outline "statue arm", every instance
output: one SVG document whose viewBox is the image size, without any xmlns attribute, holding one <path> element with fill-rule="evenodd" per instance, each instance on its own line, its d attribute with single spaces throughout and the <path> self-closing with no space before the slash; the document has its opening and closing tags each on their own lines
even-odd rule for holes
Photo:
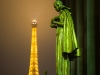
<svg viewBox="0 0 100 75">
<path fill-rule="evenodd" d="M 51 22 L 59 27 L 63 27 L 64 23 L 64 17 L 66 16 L 64 12 L 57 18 L 60 20 L 54 20 Z"/>
<path fill-rule="evenodd" d="M 57 28 L 57 26 L 56 25 L 51 23 L 50 26 L 52 28 Z"/>
<path fill-rule="evenodd" d="M 61 22 L 53 21 L 53 24 L 57 24 L 55 25 L 63 27 L 63 24 L 65 23 Z"/>
<path fill-rule="evenodd" d="M 59 19 L 59 16 L 54 17 L 52 20 L 51 18 L 51 22 L 50 27 L 53 28 L 57 28 L 57 24 L 54 24 L 53 21 L 55 21 Z"/>
</svg>

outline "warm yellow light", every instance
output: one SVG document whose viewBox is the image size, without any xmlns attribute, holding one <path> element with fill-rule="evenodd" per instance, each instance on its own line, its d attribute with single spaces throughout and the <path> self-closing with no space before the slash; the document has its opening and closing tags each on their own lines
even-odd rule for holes
<svg viewBox="0 0 100 75">
<path fill-rule="evenodd" d="M 32 27 L 32 32 L 31 45 L 31 49 L 30 56 L 30 60 L 29 73 L 28 75 L 39 75 L 38 64 L 38 57 L 37 44 L 37 38 L 36 27 Z"/>
<path fill-rule="evenodd" d="M 37 25 L 37 20 L 33 19 L 35 20 L 32 20 L 32 25 Z"/>
</svg>

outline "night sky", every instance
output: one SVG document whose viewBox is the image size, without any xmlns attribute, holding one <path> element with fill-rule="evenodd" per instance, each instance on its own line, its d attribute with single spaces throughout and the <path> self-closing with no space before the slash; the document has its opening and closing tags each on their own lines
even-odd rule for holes
<svg viewBox="0 0 100 75">
<path fill-rule="evenodd" d="M 56 66 L 55 59 L 55 50 L 56 46 L 55 41 L 56 43 L 55 29 L 51 28 L 50 27 L 50 21 L 53 17 L 58 15 L 58 14 L 53 7 L 53 4 L 55 0 L 0 0 L 0 75 L 28 75 L 29 67 L 29 63 L 31 44 L 31 22 L 34 18 L 34 14 L 35 14 L 37 22 L 38 22 L 37 31 L 38 50 L 39 69 L 40 75 L 43 75 L 43 71 L 46 70 L 48 71 L 48 75 L 55 75 L 55 64 Z"/>
</svg>

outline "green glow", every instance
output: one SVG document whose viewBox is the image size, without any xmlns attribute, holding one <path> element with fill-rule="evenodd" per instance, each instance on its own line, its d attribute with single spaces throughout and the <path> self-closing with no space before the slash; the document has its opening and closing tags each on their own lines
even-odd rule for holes
<svg viewBox="0 0 100 75">
<path fill-rule="evenodd" d="M 70 11 L 70 8 L 65 7 L 62 3 L 61 1 L 57 1 L 54 3 L 54 7 L 56 11 L 60 13 L 60 15 L 51 19 L 51 24 L 49 25 L 53 28 L 56 28 L 56 75 L 70 75 L 70 62 L 72 59 L 77 57 L 80 56 L 80 52 L 77 42 L 75 33 L 74 28 L 74 26 Z"/>
</svg>

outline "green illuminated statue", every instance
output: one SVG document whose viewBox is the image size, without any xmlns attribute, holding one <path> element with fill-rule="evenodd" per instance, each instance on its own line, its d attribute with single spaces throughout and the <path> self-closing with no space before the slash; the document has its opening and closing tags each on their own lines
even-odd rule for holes
<svg viewBox="0 0 100 75">
<path fill-rule="evenodd" d="M 55 17 L 51 20 L 51 24 L 50 25 L 52 28 L 56 28 L 56 75 L 70 75 L 70 61 L 75 58 L 79 56 L 80 56 L 80 52 L 77 42 L 75 33 L 74 28 L 74 24 L 71 16 L 70 9 L 70 8 L 64 6 L 62 2 L 63 1 L 58 0 L 54 3 L 54 7 L 57 12 L 59 12 L 60 15 Z"/>
</svg>

